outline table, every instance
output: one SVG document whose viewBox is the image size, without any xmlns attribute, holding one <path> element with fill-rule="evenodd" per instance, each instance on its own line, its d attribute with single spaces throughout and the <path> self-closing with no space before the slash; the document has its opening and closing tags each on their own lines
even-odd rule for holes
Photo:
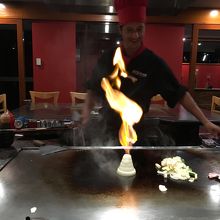
<svg viewBox="0 0 220 220">
<path fill-rule="evenodd" d="M 144 119 L 146 127 L 146 134 L 149 127 L 155 126 L 162 134 L 162 135 L 172 137 L 173 141 L 169 141 L 168 146 L 170 143 L 181 146 L 182 145 L 192 145 L 196 146 L 201 144 L 201 139 L 199 135 L 199 132 L 201 124 L 192 114 L 187 111 L 182 107 L 178 105 L 172 109 L 165 106 L 156 104 L 152 104 L 148 112 L 144 115 Z M 29 105 L 23 106 L 14 111 L 15 117 L 20 115 L 39 120 L 42 119 L 51 119 L 77 121 L 79 121 L 83 105 L 81 104 L 74 106 L 70 104 L 59 104 L 55 106 L 48 104 L 38 104 L 34 109 Z M 217 124 L 220 124 L 220 115 L 207 110 L 202 110 L 203 112 L 209 120 Z M 99 124 L 96 126 L 95 125 L 100 117 L 98 113 L 98 108 L 91 112 L 92 123 L 91 123 L 94 127 L 98 127 L 103 126 Z"/>
<path fill-rule="evenodd" d="M 21 115 L 26 117 L 38 119 L 45 118 L 70 119 L 73 117 L 73 113 L 76 112 L 81 113 L 83 106 L 83 104 L 74 105 L 66 103 L 60 103 L 56 105 L 45 103 L 41 103 L 36 105 L 36 107 L 31 106 L 30 104 L 24 105 L 13 111 L 16 117 Z M 183 122 L 192 121 L 199 122 L 192 114 L 185 110 L 182 106 L 178 105 L 174 108 L 170 108 L 166 106 L 157 104 L 151 104 L 149 111 L 145 115 L 146 120 L 150 118 L 158 118 L 165 121 L 179 121 Z M 220 123 L 220 114 L 214 113 L 206 109 L 202 109 L 203 113 L 205 114 L 208 119 L 216 123 Z M 100 107 L 96 107 L 92 113 L 92 117 L 98 116 L 98 111 Z"/>
<path fill-rule="evenodd" d="M 194 122 L 200 124 L 200 123 L 191 113 L 186 110 L 180 105 L 178 105 L 174 108 L 168 108 L 170 107 L 154 104 L 150 107 L 148 114 L 147 112 L 145 116 L 147 118 L 158 118 L 162 121 L 177 122 L 181 123 L 184 122 Z M 208 119 L 214 123 L 219 124 L 220 124 L 220 114 L 212 112 L 206 109 L 201 109 L 204 114 Z"/>
<path fill-rule="evenodd" d="M 112 149 L 100 150 L 102 149 L 88 150 L 71 150 L 49 155 L 42 156 L 39 150 L 22 150 L 0 173 L 0 192 L 1 204 L 0 208 L 1 220 L 23 220 L 27 215 L 33 219 L 50 220 L 73 219 L 108 220 L 112 219 L 127 220 L 143 220 L 147 219 L 158 220 L 197 220 L 219 220 L 220 212 L 220 182 L 213 180 L 207 178 L 209 172 L 220 172 L 220 153 L 219 149 L 208 149 L 174 150 L 170 151 L 164 150 L 154 151 L 135 149 L 131 151 L 133 162 L 136 169 L 136 176 L 132 177 L 120 177 L 115 173 L 124 152 L 123 150 L 115 150 L 114 147 Z M 185 161 L 194 171 L 198 173 L 198 180 L 192 183 L 185 181 L 164 180 L 162 176 L 158 176 L 154 166 L 155 162 L 160 162 L 163 157 L 180 155 Z M 161 192 L 158 188 L 159 184 L 165 185 L 168 189 L 166 193 Z M 30 209 L 34 207 L 38 208 L 35 213 L 31 213 Z"/>
<path fill-rule="evenodd" d="M 176 145 L 192 145 L 196 146 L 201 144 L 201 138 L 199 134 L 202 132 L 207 132 L 202 128 L 201 124 L 192 114 L 185 110 L 182 106 L 178 105 L 174 108 L 169 108 L 165 106 L 152 105 L 149 111 L 149 113 L 147 113 L 145 117 L 148 118 L 158 118 L 160 126 L 162 132 L 168 133 L 174 140 Z M 204 114 L 209 120 L 218 125 L 220 125 L 220 114 L 214 113 L 206 109 L 201 109 Z M 205 134 L 209 137 L 211 135 L 209 134 Z"/>
<path fill-rule="evenodd" d="M 13 113 L 17 116 L 25 116 L 29 118 L 40 119 L 44 118 L 53 119 L 73 119 L 76 113 L 79 114 L 81 113 L 84 104 L 79 104 L 75 105 L 62 103 L 56 105 L 52 105 L 47 103 L 37 104 L 34 109 L 31 105 L 24 105 L 19 108 L 14 110 Z M 169 107 L 157 104 L 152 104 L 150 107 L 149 112 L 145 113 L 145 120 L 154 119 L 158 119 L 162 121 L 177 122 L 192 122 L 199 123 L 197 119 L 190 113 L 183 108 L 182 106 L 178 105 L 174 108 L 169 108 Z M 220 114 L 215 113 L 210 111 L 206 109 L 202 109 L 203 112 L 209 120 L 217 124 L 220 124 Z M 97 107 L 92 112 L 91 116 L 95 118 L 100 116 L 98 115 L 99 108 Z"/>
<path fill-rule="evenodd" d="M 25 117 L 38 120 L 43 119 L 54 119 L 63 120 L 68 119 L 72 120 L 74 116 L 74 113 L 80 113 L 82 109 L 82 104 L 79 104 L 74 106 L 71 104 L 61 103 L 56 105 L 48 103 L 39 103 L 34 106 L 30 104 L 27 104 L 22 106 L 17 109 L 13 110 L 15 117 L 21 116 L 25 116 Z"/>
<path fill-rule="evenodd" d="M 58 104 L 56 105 L 48 103 L 38 103 L 40 104 L 35 104 L 34 106 L 30 104 L 25 105 L 18 108 L 13 111 L 15 118 L 19 118 L 21 116 L 25 118 L 27 120 L 35 121 L 34 124 L 35 122 L 34 128 L 37 127 L 37 129 L 20 129 L 19 132 L 30 132 L 28 133 L 33 132 L 35 131 L 40 132 L 45 132 L 46 128 L 46 132 L 50 130 L 54 131 L 66 129 L 71 128 L 80 124 L 80 121 L 82 109 L 82 104 L 73 105 L 71 104 Z"/>
</svg>

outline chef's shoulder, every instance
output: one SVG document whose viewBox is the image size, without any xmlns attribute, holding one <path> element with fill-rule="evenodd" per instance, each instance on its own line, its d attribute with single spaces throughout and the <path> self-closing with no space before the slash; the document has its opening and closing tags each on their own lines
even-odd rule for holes
<svg viewBox="0 0 220 220">
<path fill-rule="evenodd" d="M 112 58 L 113 60 L 114 49 L 110 49 L 103 52 L 101 56 L 99 58 L 95 66 L 92 71 L 92 73 L 88 79 L 86 83 L 86 88 L 93 91 L 98 90 L 98 91 L 100 94 L 102 90 L 101 87 L 101 82 L 102 78 L 107 76 L 112 73 L 114 68 Z"/>
<path fill-rule="evenodd" d="M 116 48 L 112 48 L 110 49 L 104 50 L 99 57 L 98 60 L 97 64 L 102 66 L 105 67 L 113 66 L 113 59 L 115 51 Z"/>
<path fill-rule="evenodd" d="M 114 69 L 113 63 L 114 49 L 109 49 L 111 50 L 107 50 L 102 53 L 97 62 L 93 71 L 92 77 L 101 80 L 103 76 L 104 77 L 112 73 Z"/>
<path fill-rule="evenodd" d="M 157 67 L 163 67 L 161 68 L 167 67 L 167 65 L 165 61 L 161 57 L 151 50 L 147 48 L 144 51 L 143 56 L 144 54 L 145 59 L 147 59 L 149 63 L 150 62 L 152 64 L 153 64 Z"/>
</svg>

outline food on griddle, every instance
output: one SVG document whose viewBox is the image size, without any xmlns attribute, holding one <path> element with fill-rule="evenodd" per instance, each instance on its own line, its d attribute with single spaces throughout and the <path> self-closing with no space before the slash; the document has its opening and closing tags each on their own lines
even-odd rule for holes
<svg viewBox="0 0 220 220">
<path fill-rule="evenodd" d="M 166 192 L 167 190 L 166 186 L 162 185 L 159 185 L 159 190 L 162 192 Z"/>
<path fill-rule="evenodd" d="M 121 161 L 120 165 L 117 170 L 117 173 L 122 176 L 134 176 L 136 173 L 136 171 L 133 165 L 132 158 L 130 154 L 124 154 L 124 155 Z"/>
<path fill-rule="evenodd" d="M 220 174 L 213 172 L 212 172 L 208 174 L 208 178 L 211 179 L 219 179 L 220 181 Z"/>
<path fill-rule="evenodd" d="M 216 147 L 216 143 L 213 139 L 209 138 L 210 139 L 202 139 L 202 145 L 205 147 Z"/>
<path fill-rule="evenodd" d="M 161 164 L 156 163 L 155 166 L 157 170 L 157 173 L 164 176 L 164 178 L 169 178 L 177 180 L 187 180 L 191 182 L 192 182 L 198 178 L 198 177 L 197 173 L 193 172 L 191 168 L 185 164 L 185 160 L 178 156 L 174 156 L 176 157 L 166 158 L 164 158 L 161 162 Z"/>
</svg>

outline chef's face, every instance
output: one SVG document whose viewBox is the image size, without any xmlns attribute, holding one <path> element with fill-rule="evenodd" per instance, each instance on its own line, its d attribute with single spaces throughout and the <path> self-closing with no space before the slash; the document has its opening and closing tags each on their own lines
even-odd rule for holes
<svg viewBox="0 0 220 220">
<path fill-rule="evenodd" d="M 123 40 L 123 44 L 126 50 L 132 51 L 135 52 L 141 45 L 142 44 L 145 31 L 145 27 L 144 23 L 130 23 L 120 26 L 120 32 Z"/>
</svg>

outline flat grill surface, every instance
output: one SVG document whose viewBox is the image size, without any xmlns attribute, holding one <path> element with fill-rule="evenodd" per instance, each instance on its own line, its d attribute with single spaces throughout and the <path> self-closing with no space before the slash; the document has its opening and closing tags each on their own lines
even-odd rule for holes
<svg viewBox="0 0 220 220">
<path fill-rule="evenodd" d="M 220 182 L 213 180 L 207 178 L 209 172 L 220 172 L 220 151 L 215 149 L 205 150 L 153 150 L 136 149 L 131 151 L 133 162 L 136 169 L 136 176 L 132 177 L 122 177 L 115 174 L 124 153 L 123 149 L 109 149 L 81 150 L 77 149 L 42 156 L 38 150 L 24 150 L 0 172 L 0 179 L 3 184 L 5 194 L 1 200 L 0 213 L 4 213 L 2 220 L 11 219 L 23 219 L 28 215 L 35 218 L 59 220 L 64 219 L 103 219 L 101 220 L 114 219 L 126 220 L 133 219 L 210 219 L 217 220 L 220 216 Z M 191 167 L 193 171 L 198 172 L 198 180 L 192 183 L 185 181 L 177 181 L 169 179 L 165 180 L 162 176 L 157 175 L 155 167 L 155 162 L 160 163 L 163 158 L 178 155 L 185 159 L 185 163 Z M 168 190 L 164 193 L 157 188 L 161 184 L 165 185 Z M 30 214 L 30 207 L 37 207 L 37 212 Z"/>
</svg>

